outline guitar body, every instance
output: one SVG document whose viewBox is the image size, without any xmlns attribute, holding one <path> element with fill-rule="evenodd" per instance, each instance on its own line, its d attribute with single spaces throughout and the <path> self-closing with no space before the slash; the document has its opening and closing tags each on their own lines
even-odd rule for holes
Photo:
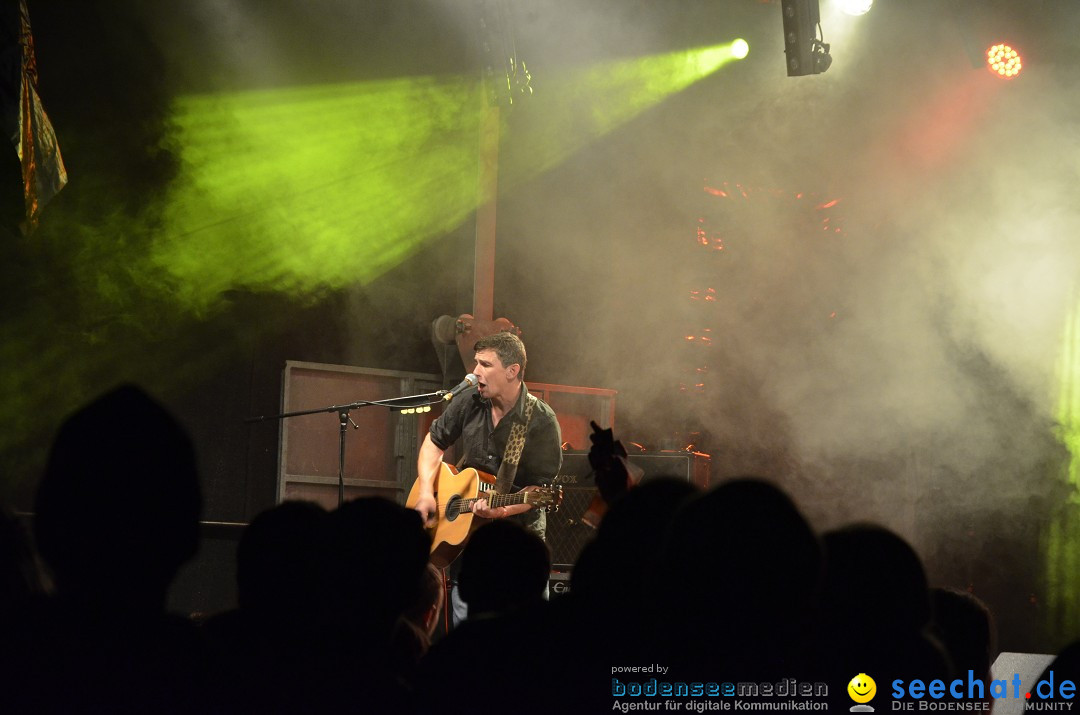
<svg viewBox="0 0 1080 715">
<path fill-rule="evenodd" d="M 432 486 L 437 507 L 435 515 L 436 524 L 432 532 L 431 563 L 438 568 L 445 568 L 460 554 L 473 530 L 487 520 L 475 516 L 471 510 L 473 505 L 482 495 L 493 508 L 518 504 L 525 504 L 547 512 L 558 510 L 563 498 L 562 487 L 528 487 L 512 494 L 491 494 L 496 480 L 494 476 L 472 468 L 459 471 L 443 462 Z M 419 498 L 419 480 L 416 480 L 405 502 L 408 508 L 414 508 Z"/>
<path fill-rule="evenodd" d="M 492 475 L 470 468 L 458 472 L 450 465 L 443 463 L 434 483 L 434 495 L 437 503 L 436 524 L 432 531 L 431 563 L 438 568 L 445 568 L 459 555 L 473 530 L 485 521 L 475 516 L 471 511 L 471 502 L 479 497 L 481 484 L 494 484 L 495 479 Z M 413 508 L 419 496 L 419 480 L 412 487 L 406 502 L 406 507 Z"/>
</svg>

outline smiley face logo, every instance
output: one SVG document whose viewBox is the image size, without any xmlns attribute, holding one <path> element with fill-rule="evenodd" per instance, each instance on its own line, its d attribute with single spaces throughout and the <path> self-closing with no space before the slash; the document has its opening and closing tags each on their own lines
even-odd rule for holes
<svg viewBox="0 0 1080 715">
<path fill-rule="evenodd" d="M 864 673 L 861 673 L 856 676 L 848 683 L 847 690 L 849 695 L 853 701 L 860 704 L 864 704 L 873 699 L 876 694 L 876 683 L 872 678 Z"/>
</svg>

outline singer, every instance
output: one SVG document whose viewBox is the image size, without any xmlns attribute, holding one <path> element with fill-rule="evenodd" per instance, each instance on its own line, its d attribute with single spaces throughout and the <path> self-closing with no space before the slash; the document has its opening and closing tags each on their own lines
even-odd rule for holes
<svg viewBox="0 0 1080 715">
<path fill-rule="evenodd" d="M 432 426 L 421 447 L 418 459 L 419 496 L 414 507 L 430 525 L 436 511 L 433 486 L 446 450 L 459 439 L 463 455 L 462 466 L 496 475 L 496 492 L 514 491 L 531 486 L 549 484 L 558 473 L 562 463 L 561 434 L 554 412 L 545 402 L 530 394 L 523 381 L 527 358 L 523 342 L 513 333 L 500 332 L 477 341 L 474 347 L 476 385 L 462 387 Z M 526 504 L 491 509 L 483 498 L 474 505 L 473 513 L 484 518 L 514 518 L 543 539 L 546 528 L 545 514 Z M 513 448 L 508 453 L 508 443 L 518 442 L 523 435 L 524 442 L 515 468 Z M 455 621 L 462 617 L 463 608 L 455 601 Z"/>
</svg>

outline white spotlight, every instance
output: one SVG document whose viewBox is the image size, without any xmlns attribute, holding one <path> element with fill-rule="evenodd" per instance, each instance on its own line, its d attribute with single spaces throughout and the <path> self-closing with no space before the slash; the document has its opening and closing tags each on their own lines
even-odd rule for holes
<svg viewBox="0 0 1080 715">
<path fill-rule="evenodd" d="M 871 9 L 874 0 L 836 0 L 841 11 L 847 14 L 855 16 L 863 15 Z"/>
</svg>

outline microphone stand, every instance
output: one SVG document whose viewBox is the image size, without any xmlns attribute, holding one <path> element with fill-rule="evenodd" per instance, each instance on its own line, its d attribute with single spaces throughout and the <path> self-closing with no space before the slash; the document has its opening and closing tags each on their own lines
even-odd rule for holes
<svg viewBox="0 0 1080 715">
<path fill-rule="evenodd" d="M 351 419 L 350 411 L 369 406 L 380 406 L 399 411 L 443 403 L 445 395 L 449 394 L 449 390 L 440 390 L 435 392 L 373 401 L 361 400 L 342 405 L 335 405 L 305 410 L 287 412 L 275 415 L 251 417 L 244 420 L 245 423 L 255 423 L 275 419 L 283 419 L 319 413 L 334 413 L 338 415 L 339 427 L 338 492 L 338 507 L 344 503 L 345 438 L 349 423 L 357 430 L 359 426 Z"/>
</svg>

